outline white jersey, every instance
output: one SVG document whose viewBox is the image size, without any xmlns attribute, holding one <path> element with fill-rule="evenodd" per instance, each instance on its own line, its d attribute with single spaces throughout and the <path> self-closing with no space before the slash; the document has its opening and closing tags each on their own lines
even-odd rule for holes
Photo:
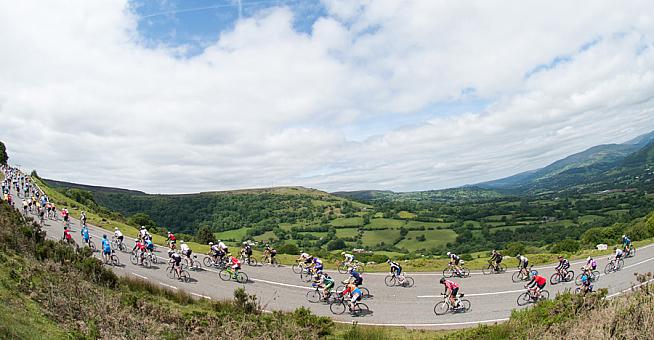
<svg viewBox="0 0 654 340">
<path fill-rule="evenodd" d="M 188 245 L 184 243 L 185 244 L 181 244 L 180 248 L 182 252 L 186 252 L 191 249 L 189 247 Z"/>
<path fill-rule="evenodd" d="M 114 233 L 115 237 L 122 237 L 123 235 L 121 231 L 120 230 L 116 230 Z"/>
<path fill-rule="evenodd" d="M 220 243 L 219 241 L 218 247 L 222 250 L 228 249 L 228 247 L 221 241 Z"/>
<path fill-rule="evenodd" d="M 622 250 L 618 248 L 615 253 L 616 257 L 618 256 L 622 256 L 623 255 L 623 251 Z"/>
<path fill-rule="evenodd" d="M 140 232 L 141 237 L 144 238 L 148 233 L 146 229 L 141 229 Z"/>
</svg>

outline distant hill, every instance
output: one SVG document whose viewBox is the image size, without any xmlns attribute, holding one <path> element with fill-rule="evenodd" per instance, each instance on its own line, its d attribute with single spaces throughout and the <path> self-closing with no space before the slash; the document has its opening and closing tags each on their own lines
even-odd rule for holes
<svg viewBox="0 0 654 340">
<path fill-rule="evenodd" d="M 654 140 L 654 131 L 624 143 L 618 144 L 599 145 L 557 161 L 543 168 L 525 172 L 505 178 L 488 182 L 477 184 L 481 188 L 491 189 L 515 193 L 537 193 L 570 189 L 581 190 L 588 190 L 592 188 L 609 187 L 615 184 L 614 179 L 624 177 L 619 174 L 628 172 L 635 175 L 638 171 L 635 167 L 645 169 L 649 154 L 645 150 L 649 148 Z"/>
<path fill-rule="evenodd" d="M 435 190 L 408 192 L 400 192 L 373 190 L 365 191 L 343 191 L 331 193 L 337 196 L 368 202 L 378 200 L 405 200 L 435 202 L 471 202 L 498 198 L 504 196 L 495 190 L 473 186 L 439 190 Z"/>
</svg>

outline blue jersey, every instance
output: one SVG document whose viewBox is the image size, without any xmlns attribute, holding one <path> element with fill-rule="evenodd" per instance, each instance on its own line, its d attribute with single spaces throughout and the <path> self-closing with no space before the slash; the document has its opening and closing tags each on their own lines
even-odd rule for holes
<svg viewBox="0 0 654 340">
<path fill-rule="evenodd" d="M 359 295 L 357 296 L 361 296 L 362 294 L 362 292 L 358 287 L 354 289 L 351 293 L 352 295 L 357 294 Z"/>
<path fill-rule="evenodd" d="M 146 248 L 151 249 L 155 248 L 154 247 L 154 246 L 153 242 L 149 239 L 148 238 L 145 242 L 145 244 Z"/>
<path fill-rule="evenodd" d="M 626 237 L 623 240 L 623 245 L 630 245 L 631 243 L 630 239 Z"/>
<path fill-rule="evenodd" d="M 110 243 L 107 238 L 103 238 L 102 241 L 102 245 L 103 249 L 107 252 L 111 251 Z"/>
<path fill-rule="evenodd" d="M 359 272 L 353 270 L 350 274 L 350 275 L 356 279 L 359 279 L 361 277 L 360 274 L 361 273 L 357 273 Z"/>
<path fill-rule="evenodd" d="M 81 233 L 85 241 L 89 239 L 89 232 L 88 228 L 84 227 L 83 229 L 82 227 Z"/>
</svg>

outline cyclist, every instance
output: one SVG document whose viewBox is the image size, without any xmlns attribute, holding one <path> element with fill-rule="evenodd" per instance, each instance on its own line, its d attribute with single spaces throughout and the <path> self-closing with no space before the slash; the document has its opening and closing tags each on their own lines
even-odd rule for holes
<svg viewBox="0 0 654 340">
<path fill-rule="evenodd" d="M 460 262 L 460 257 L 453 253 L 449 252 L 447 252 L 447 256 L 448 256 L 450 260 L 449 263 L 450 266 L 454 266 L 457 272 L 457 274 L 459 274 L 461 269 L 460 268 L 459 264 Z"/>
<path fill-rule="evenodd" d="M 597 266 L 597 264 L 596 260 L 591 257 L 593 256 L 589 256 L 587 259 L 586 266 L 587 269 L 592 270 L 596 270 Z"/>
<path fill-rule="evenodd" d="M 171 249 L 171 250 L 167 251 L 170 259 L 169 263 L 171 263 L 176 271 L 180 280 L 181 280 L 181 262 L 182 258 L 179 253 L 176 252 Z"/>
<path fill-rule="evenodd" d="M 66 242 L 70 243 L 75 242 L 72 239 L 72 234 L 71 236 L 70 231 L 65 225 L 64 228 L 64 233 L 63 237 Z"/>
<path fill-rule="evenodd" d="M 84 226 L 85 224 L 86 226 L 87 219 L 86 215 L 84 211 L 83 210 L 80 216 L 80 220 Z"/>
<path fill-rule="evenodd" d="M 313 258 L 307 253 L 306 252 L 302 252 L 299 257 L 296 261 L 303 264 L 303 268 L 306 269 L 310 267 Z"/>
<path fill-rule="evenodd" d="M 541 275 L 539 275 L 535 270 L 531 272 L 532 277 L 531 281 L 527 284 L 525 286 L 526 289 L 529 289 L 535 292 L 535 294 L 536 300 L 540 295 L 540 291 L 545 287 L 547 280 L 546 278 Z"/>
<path fill-rule="evenodd" d="M 89 232 L 88 227 L 84 225 L 81 230 L 81 234 L 85 243 L 90 246 L 90 236 Z"/>
<path fill-rule="evenodd" d="M 210 255 L 215 263 L 219 263 L 222 262 L 224 255 L 225 255 L 219 247 L 218 245 L 213 243 L 214 242 L 209 242 L 210 250 Z"/>
<path fill-rule="evenodd" d="M 522 255 L 518 254 L 516 257 L 516 258 L 518 261 L 518 269 L 526 276 L 530 275 L 529 274 L 527 267 L 528 267 L 528 258 Z"/>
<path fill-rule="evenodd" d="M 192 251 L 188 245 L 182 240 L 181 242 L 180 240 L 181 246 L 180 244 L 180 249 L 182 253 L 187 259 L 189 261 L 190 267 L 193 267 L 193 260 L 191 257 Z"/>
<path fill-rule="evenodd" d="M 615 254 L 614 257 L 614 261 L 613 270 L 615 271 L 617 268 L 619 260 L 623 257 L 624 252 L 620 248 L 616 247 L 614 247 Z"/>
<path fill-rule="evenodd" d="M 122 233 L 117 226 L 116 228 L 115 226 L 114 233 L 114 237 L 119 245 L 123 244 L 124 236 Z"/>
<path fill-rule="evenodd" d="M 141 226 L 140 230 L 139 231 L 139 238 L 144 241 L 146 241 L 145 240 L 149 234 L 145 226 Z"/>
<path fill-rule="evenodd" d="M 312 261 L 313 267 L 313 272 L 316 273 L 322 273 L 322 272 L 324 268 L 322 260 L 321 260 L 317 257 L 313 257 Z"/>
<path fill-rule="evenodd" d="M 363 284 L 363 278 L 360 273 L 355 270 L 353 269 L 355 268 L 349 268 L 348 271 L 350 278 L 343 283 L 349 282 L 354 284 L 357 287 Z"/>
<path fill-rule="evenodd" d="M 111 250 L 111 248 L 109 240 L 107 239 L 107 235 L 105 234 L 102 239 L 103 258 L 105 262 L 106 263 L 110 262 Z"/>
<path fill-rule="evenodd" d="M 223 241 L 219 240 L 218 241 L 218 246 L 221 251 L 225 254 L 229 253 L 228 247 L 226 245 Z"/>
<path fill-rule="evenodd" d="M 405 276 L 401 275 L 402 269 L 402 268 L 400 264 L 391 260 L 392 259 L 387 259 L 387 261 L 386 261 L 390 266 L 390 274 L 394 276 L 398 279 L 401 285 L 404 281 L 404 277 Z"/>
<path fill-rule="evenodd" d="M 581 279 L 582 283 L 581 288 L 582 293 L 585 294 L 593 291 L 593 287 L 591 283 L 591 277 L 587 272 L 583 272 Z"/>
<path fill-rule="evenodd" d="M 176 245 L 176 239 L 175 235 L 171 232 L 168 232 L 166 241 L 167 241 L 171 250 L 174 250 Z"/>
<path fill-rule="evenodd" d="M 152 238 L 146 238 L 145 242 L 144 243 L 146 247 L 146 249 L 151 255 L 154 251 L 154 243 L 152 242 Z"/>
<path fill-rule="evenodd" d="M 32 204 L 30 202 L 29 204 L 27 200 L 23 200 L 22 202 L 23 206 L 23 211 L 26 216 L 28 213 L 28 206 Z"/>
<path fill-rule="evenodd" d="M 442 277 L 439 282 L 445 286 L 445 293 L 443 294 L 447 295 L 453 308 L 458 308 L 458 302 L 456 298 L 460 288 L 458 284 L 453 281 L 445 279 L 446 278 Z"/>
<path fill-rule="evenodd" d="M 146 253 L 146 248 L 144 244 L 140 239 L 136 238 L 135 240 L 134 238 L 135 244 L 135 245 L 132 250 L 132 253 L 135 253 L 138 257 L 139 261 L 137 261 L 141 264 L 143 263 L 142 260 L 144 259 L 145 251 Z"/>
<path fill-rule="evenodd" d="M 343 251 L 341 254 L 344 258 L 343 265 L 345 265 L 349 267 L 353 262 L 354 260 L 354 255 L 347 253 Z"/>
<path fill-rule="evenodd" d="M 566 276 L 568 272 L 570 265 L 569 261 L 566 259 L 561 255 L 559 255 L 558 258 L 559 259 L 559 263 L 555 269 L 560 274 L 562 278 Z"/>
<path fill-rule="evenodd" d="M 271 265 L 274 261 L 274 257 L 276 256 L 277 252 L 275 249 L 268 244 L 266 244 L 264 253 L 269 257 L 269 261 Z"/>
<path fill-rule="evenodd" d="M 68 224 L 69 218 L 69 214 L 67 208 L 64 208 L 61 212 L 63 219 L 65 224 Z"/>
<path fill-rule="evenodd" d="M 622 235 L 622 243 L 624 251 L 624 252 L 628 254 L 630 251 L 631 245 L 631 241 L 626 235 Z"/>
<path fill-rule="evenodd" d="M 236 279 L 238 271 L 241 269 L 241 263 L 239 259 L 234 256 L 231 256 L 231 254 L 228 254 L 229 258 L 229 262 L 231 263 L 231 267 L 233 271 L 232 276 L 233 279 Z"/>
<path fill-rule="evenodd" d="M 495 250 L 492 250 L 491 254 L 491 258 L 490 261 L 493 266 L 495 271 L 498 271 L 499 267 L 500 264 L 503 258 L 503 255 L 499 252 Z"/>
<path fill-rule="evenodd" d="M 324 273 L 321 276 L 321 280 L 319 284 L 320 287 L 322 287 L 323 294 L 324 300 L 327 300 L 329 296 L 329 292 L 334 288 L 335 282 L 328 274 Z"/>
<path fill-rule="evenodd" d="M 251 245 L 247 242 L 243 242 L 243 247 L 241 250 L 241 255 L 246 259 L 247 263 L 250 263 L 250 258 L 252 255 L 253 251 Z"/>
</svg>

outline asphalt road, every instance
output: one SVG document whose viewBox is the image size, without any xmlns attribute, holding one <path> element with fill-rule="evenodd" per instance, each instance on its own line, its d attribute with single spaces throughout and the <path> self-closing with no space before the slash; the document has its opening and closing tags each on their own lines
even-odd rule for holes
<svg viewBox="0 0 654 340">
<path fill-rule="evenodd" d="M 371 291 L 371 298 L 364 301 L 373 312 L 365 316 L 333 315 L 327 304 L 307 302 L 306 295 L 310 284 L 302 282 L 297 274 L 293 273 L 290 267 L 248 266 L 244 264 L 242 269 L 251 279 L 245 284 L 222 281 L 218 276 L 218 271 L 210 268 L 189 271 L 192 280 L 187 283 L 168 278 L 165 269 L 167 265 L 167 255 L 164 247 L 159 245 L 157 254 L 160 258 L 160 264 L 147 268 L 132 264 L 129 260 L 129 254 L 117 251 L 121 263 L 119 267 L 110 266 L 117 274 L 141 278 L 174 290 L 183 290 L 199 298 L 216 299 L 232 299 L 235 287 L 244 287 L 248 293 L 256 295 L 265 310 L 291 311 L 301 306 L 308 307 L 314 314 L 332 317 L 336 321 L 375 325 L 400 326 L 415 328 L 450 328 L 471 326 L 482 323 L 504 322 L 517 307 L 516 299 L 524 290 L 523 283 L 513 283 L 511 279 L 512 269 L 501 275 L 484 275 L 480 272 L 472 272 L 469 278 L 453 279 L 461 285 L 460 291 L 471 301 L 472 307 L 468 312 L 435 316 L 433 306 L 440 300 L 443 287 L 438 283 L 441 273 L 407 273 L 416 280 L 413 288 L 387 287 L 384 283 L 385 273 L 364 273 L 364 285 Z M 604 257 L 598 259 L 598 270 L 603 273 L 594 288 L 608 288 L 610 297 L 629 290 L 636 284 L 634 273 L 654 272 L 654 246 L 645 246 L 638 249 L 636 256 L 625 260 L 625 266 L 620 272 L 604 275 L 603 270 L 608 260 Z M 59 216 L 59 221 L 46 220 L 44 228 L 49 238 L 61 239 L 63 232 L 63 222 Z M 103 233 L 110 238 L 113 232 L 90 225 L 91 238 L 99 249 Z M 574 282 L 552 285 L 548 282 L 546 288 L 552 297 L 558 292 L 575 288 Z M 79 221 L 71 220 L 73 238 L 82 245 Z M 553 265 L 535 267 L 548 278 L 554 272 Z M 578 274 L 582 263 L 573 261 L 571 268 Z M 347 279 L 347 275 L 332 273 L 332 277 L 339 281 Z M 22 201 L 15 195 L 16 206 L 22 210 Z M 131 247 L 134 241 L 126 238 L 126 244 Z M 94 256 L 101 258 L 100 252 L 96 252 Z"/>
</svg>

